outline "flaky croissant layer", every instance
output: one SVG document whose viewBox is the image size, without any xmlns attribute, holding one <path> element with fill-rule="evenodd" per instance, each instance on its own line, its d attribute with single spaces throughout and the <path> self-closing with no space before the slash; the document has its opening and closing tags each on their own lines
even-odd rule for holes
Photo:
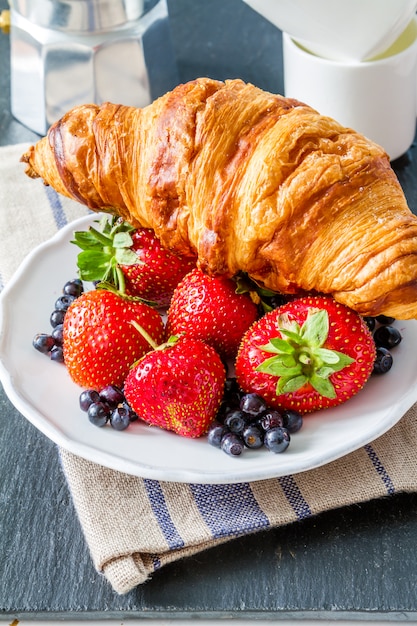
<svg viewBox="0 0 417 626">
<path fill-rule="evenodd" d="M 49 133 L 23 156 L 29 177 L 42 177 L 45 183 L 94 210 L 116 213 L 135 226 L 152 227 L 164 246 L 183 255 L 197 254 L 200 267 L 210 274 L 234 275 L 243 271 L 264 287 L 285 293 L 314 291 L 328 294 L 364 315 L 386 314 L 401 319 L 417 318 L 417 218 L 411 213 L 399 183 L 382 148 L 361 135 L 297 101 L 263 91 L 240 80 L 217 81 L 203 78 L 180 85 L 142 110 L 105 102 L 102 106 L 89 104 L 73 109 L 50 128 Z"/>
</svg>

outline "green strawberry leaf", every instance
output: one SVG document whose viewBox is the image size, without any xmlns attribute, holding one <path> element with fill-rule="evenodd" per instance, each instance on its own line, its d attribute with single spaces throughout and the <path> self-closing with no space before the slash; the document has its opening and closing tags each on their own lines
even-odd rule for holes
<svg viewBox="0 0 417 626">
<path fill-rule="evenodd" d="M 83 280 L 94 282 L 98 280 L 102 280 L 106 274 L 109 266 L 109 255 L 101 250 L 90 249 L 79 253 L 77 261 L 80 277 Z"/>
<path fill-rule="evenodd" d="M 87 231 L 78 231 L 74 233 L 74 238 L 71 242 L 79 247 L 84 250 L 89 249 L 92 247 L 96 247 L 101 248 L 102 246 L 97 240 L 91 232 Z"/>
<path fill-rule="evenodd" d="M 326 397 L 332 399 L 336 397 L 336 393 L 333 385 L 328 378 L 323 378 L 320 376 L 312 374 L 309 381 L 312 386 L 321 396 Z"/>
<path fill-rule="evenodd" d="M 278 380 L 276 391 L 278 395 L 289 393 L 293 393 L 297 391 L 305 385 L 308 381 L 307 377 L 303 375 L 300 375 L 296 377 L 282 377 Z"/>
<path fill-rule="evenodd" d="M 294 352 L 294 347 L 287 341 L 278 337 L 275 337 L 270 339 L 268 343 L 263 346 L 260 346 L 259 350 L 260 349 L 266 352 L 277 354 L 285 353 L 289 354 Z"/>
<path fill-rule="evenodd" d="M 310 309 L 306 320 L 301 329 L 301 335 L 306 343 L 307 342 L 310 347 L 321 347 L 327 339 L 329 330 L 329 322 L 327 310 L 321 309 L 312 313 Z"/>
<path fill-rule="evenodd" d="M 256 367 L 256 371 L 271 374 L 277 376 L 281 376 L 285 377 L 296 376 L 302 373 L 302 366 L 295 361 L 295 359 L 288 360 L 282 359 L 278 356 L 272 357 L 264 361 Z"/>
<path fill-rule="evenodd" d="M 354 362 L 354 359 L 347 355 L 341 352 L 337 351 L 330 351 L 339 358 L 336 362 L 328 360 L 322 359 L 323 362 L 331 366 L 334 373 L 343 369 L 347 366 Z M 328 357 L 325 358 L 328 359 Z M 321 355 L 321 350 L 320 353 Z"/>
<path fill-rule="evenodd" d="M 132 265 L 139 264 L 143 265 L 143 261 L 140 260 L 135 252 L 129 249 L 123 248 L 116 248 L 115 251 L 114 257 L 117 263 L 121 265 Z"/>
<path fill-rule="evenodd" d="M 131 235 L 127 232 L 118 232 L 114 235 L 113 239 L 112 244 L 114 248 L 129 248 L 133 245 L 133 241 Z"/>
</svg>

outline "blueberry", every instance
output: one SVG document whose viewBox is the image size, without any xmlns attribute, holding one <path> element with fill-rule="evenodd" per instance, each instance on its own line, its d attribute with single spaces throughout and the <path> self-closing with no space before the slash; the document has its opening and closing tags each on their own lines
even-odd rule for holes
<svg viewBox="0 0 417 626">
<path fill-rule="evenodd" d="M 257 416 L 258 415 L 267 408 L 266 402 L 259 395 L 255 393 L 247 393 L 242 396 L 240 403 L 240 409 L 246 413 L 253 416 Z"/>
<path fill-rule="evenodd" d="M 246 424 L 245 415 L 240 409 L 236 409 L 231 411 L 226 415 L 224 420 L 224 424 L 231 432 L 241 434 Z"/>
<path fill-rule="evenodd" d="M 235 433 L 227 432 L 223 437 L 221 443 L 221 449 L 227 454 L 231 456 L 238 456 L 243 453 L 244 448 L 244 444 L 242 438 Z"/>
<path fill-rule="evenodd" d="M 47 354 L 51 351 L 55 344 L 55 340 L 51 335 L 44 333 L 37 333 L 34 338 L 32 343 L 34 348 L 43 354 Z"/>
<path fill-rule="evenodd" d="M 268 430 L 273 427 L 284 427 L 284 422 L 283 417 L 279 411 L 272 409 L 267 409 L 260 414 L 258 418 L 258 422 L 264 431 Z"/>
<path fill-rule="evenodd" d="M 50 318 L 50 323 L 52 327 L 55 327 L 63 323 L 65 315 L 65 311 L 61 310 L 54 310 L 51 315 Z"/>
<path fill-rule="evenodd" d="M 374 332 L 374 340 L 376 345 L 389 349 L 390 349 L 396 346 L 400 343 L 402 339 L 402 335 L 398 329 L 394 327 L 389 325 L 381 326 Z"/>
<path fill-rule="evenodd" d="M 290 435 L 287 429 L 280 427 L 274 427 L 265 432 L 264 441 L 265 447 L 269 450 L 274 453 L 281 453 L 285 451 L 288 447 L 290 443 Z"/>
<path fill-rule="evenodd" d="M 262 428 L 253 423 L 246 426 L 242 433 L 244 444 L 249 448 L 253 449 L 262 448 L 264 441 L 264 434 Z"/>
<path fill-rule="evenodd" d="M 369 317 L 364 317 L 363 319 L 368 328 L 372 333 L 375 328 L 376 324 L 376 319 L 373 317 L 371 317 L 367 316 Z"/>
<path fill-rule="evenodd" d="M 71 295 L 75 297 L 79 297 L 84 290 L 82 281 L 79 279 L 74 279 L 70 281 L 69 281 L 64 285 L 63 289 L 63 293 L 69 295 Z"/>
<path fill-rule="evenodd" d="M 395 318 L 393 317 L 388 316 L 384 315 L 378 315 L 377 317 L 376 315 L 376 320 L 381 324 L 388 325 L 392 324 L 395 320 Z"/>
<path fill-rule="evenodd" d="M 96 403 L 100 401 L 100 397 L 98 391 L 91 389 L 89 389 L 82 392 L 79 397 L 79 402 L 81 410 L 86 412 L 91 404 Z"/>
<path fill-rule="evenodd" d="M 227 427 L 215 420 L 209 427 L 207 434 L 208 442 L 212 446 L 220 448 L 221 446 L 221 442 L 223 437 L 228 431 Z"/>
<path fill-rule="evenodd" d="M 76 297 L 72 295 L 70 295 L 64 294 L 57 299 L 55 303 L 55 310 L 66 311 L 69 307 L 72 302 L 75 301 Z"/>
<path fill-rule="evenodd" d="M 64 363 L 64 359 L 63 350 L 61 346 L 56 345 L 55 344 L 51 350 L 50 355 L 51 360 L 56 361 L 54 362 Z"/>
<path fill-rule="evenodd" d="M 234 377 L 228 377 L 225 382 L 224 389 L 225 394 L 237 392 L 238 394 L 240 390 L 237 381 L 238 380 Z"/>
<path fill-rule="evenodd" d="M 224 390 L 224 400 L 228 405 L 233 407 L 238 406 L 240 402 L 241 392 L 238 384 L 236 378 L 231 377 L 226 379 Z"/>
<path fill-rule="evenodd" d="M 125 400 L 123 403 L 124 408 L 128 411 L 129 415 L 129 418 L 131 422 L 137 421 L 139 418 L 138 416 L 135 412 Z"/>
<path fill-rule="evenodd" d="M 54 327 L 51 333 L 51 335 L 54 339 L 56 345 L 61 346 L 62 346 L 63 342 L 63 324 L 58 324 L 58 325 Z"/>
<path fill-rule="evenodd" d="M 124 430 L 128 427 L 131 422 L 129 412 L 125 407 L 119 406 L 112 411 L 110 417 L 110 425 L 116 430 L 120 431 Z"/>
<path fill-rule="evenodd" d="M 303 424 L 303 418 L 301 414 L 296 410 L 288 409 L 283 412 L 283 418 L 284 426 L 288 431 L 291 434 L 298 432 L 301 428 Z"/>
<path fill-rule="evenodd" d="M 373 373 L 376 374 L 384 374 L 388 372 L 391 368 L 393 364 L 393 359 L 392 355 L 388 349 L 383 347 L 377 347 L 376 352 L 376 357 L 374 362 Z"/>
<path fill-rule="evenodd" d="M 99 401 L 100 402 L 94 402 L 88 407 L 87 414 L 90 422 L 96 426 L 101 427 L 105 426 L 110 416 L 110 410 L 109 406 L 104 403 Z"/>
<path fill-rule="evenodd" d="M 100 399 L 108 404 L 112 407 L 115 408 L 118 404 L 123 403 L 124 399 L 124 395 L 121 389 L 115 385 L 108 385 L 99 391 Z"/>
</svg>

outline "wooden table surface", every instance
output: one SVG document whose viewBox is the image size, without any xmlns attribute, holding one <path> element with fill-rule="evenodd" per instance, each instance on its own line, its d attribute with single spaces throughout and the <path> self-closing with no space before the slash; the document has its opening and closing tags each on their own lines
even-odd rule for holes
<svg viewBox="0 0 417 626">
<path fill-rule="evenodd" d="M 328 619 L 417 620 L 417 494 L 399 495 L 326 513 L 289 526 L 242 538 L 165 567 L 154 575 L 151 581 L 124 596 L 118 596 L 93 568 L 60 465 L 56 446 L 19 414 L 1 390 L 0 397 L 0 619 L 58 619 L 199 618 L 227 617 L 261 619 L 318 618 Z M 171 0 L 169 4 L 173 37 L 181 82 L 204 75 L 219 79 L 240 77 L 265 89 L 282 93 L 281 33 L 239 0 Z M 9 99 L 8 36 L 0 33 L 0 145 L 37 140 L 36 136 L 11 117 Z M 411 207 L 417 210 L 417 149 L 415 144 L 407 156 L 394 165 Z M 0 0 L 0 8 L 6 8 L 7 0 Z"/>
</svg>

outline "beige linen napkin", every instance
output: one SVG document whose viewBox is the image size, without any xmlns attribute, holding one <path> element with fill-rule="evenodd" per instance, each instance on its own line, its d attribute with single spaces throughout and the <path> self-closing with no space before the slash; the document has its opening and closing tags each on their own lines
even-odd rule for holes
<svg viewBox="0 0 417 626">
<path fill-rule="evenodd" d="M 415 491 L 417 487 L 417 406 L 415 406 L 386 434 L 355 452 L 320 468 L 299 474 L 249 483 L 226 485 L 184 484 L 137 478 L 103 467 L 74 455 L 65 450 L 60 450 L 63 467 L 84 534 L 96 569 L 104 574 L 116 592 L 122 594 L 147 580 L 155 570 L 174 560 L 186 557 L 236 537 L 304 519 L 323 511 L 398 493 Z M 8 281 L 23 258 L 32 248 L 54 234 L 56 230 L 70 221 L 87 213 L 84 207 L 60 197 L 40 181 L 32 181 L 23 174 L 24 166 L 18 161 L 26 145 L 0 148 L 0 278 L 2 286 Z"/>
</svg>

